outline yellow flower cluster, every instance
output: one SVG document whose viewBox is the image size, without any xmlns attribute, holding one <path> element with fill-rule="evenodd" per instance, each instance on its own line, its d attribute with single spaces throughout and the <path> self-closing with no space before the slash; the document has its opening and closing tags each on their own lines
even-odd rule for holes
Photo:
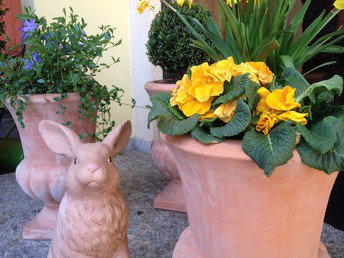
<svg viewBox="0 0 344 258">
<path fill-rule="evenodd" d="M 289 86 L 287 86 L 282 89 L 276 89 L 271 92 L 267 88 L 262 87 L 258 90 L 258 94 L 262 97 L 256 108 L 256 113 L 261 115 L 259 120 L 256 126 L 256 130 L 263 132 L 266 136 L 273 126 L 279 121 L 287 121 L 291 120 L 305 125 L 307 122 L 306 118 L 308 115 L 308 113 L 301 113 L 294 111 L 298 108 L 302 106 L 298 103 L 297 103 L 294 96 L 295 96 L 296 89 Z"/>
<path fill-rule="evenodd" d="M 193 66 L 191 69 L 191 79 L 186 74 L 181 80 L 177 82 L 177 87 L 173 90 L 170 102 L 172 106 L 176 106 L 188 117 L 197 114 L 201 115 L 201 119 L 219 118 L 227 124 L 233 116 L 236 106 L 237 100 L 230 101 L 227 103 L 222 104 L 214 110 L 211 109 L 211 105 L 215 97 L 221 95 L 224 91 L 224 82 L 226 81 L 230 82 L 233 77 L 249 73 L 251 79 L 260 85 L 264 86 L 270 83 L 274 76 L 268 67 L 262 62 L 249 62 L 236 65 L 232 57 L 225 59 L 211 65 L 204 63 L 198 66 Z"/>
</svg>

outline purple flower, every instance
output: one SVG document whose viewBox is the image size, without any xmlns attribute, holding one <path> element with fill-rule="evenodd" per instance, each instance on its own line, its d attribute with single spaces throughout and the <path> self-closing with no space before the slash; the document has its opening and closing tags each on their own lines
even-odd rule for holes
<svg viewBox="0 0 344 258">
<path fill-rule="evenodd" d="M 86 32 L 84 31 L 82 31 L 81 38 L 84 38 L 86 34 Z"/>
<path fill-rule="evenodd" d="M 33 52 L 35 53 L 32 53 L 32 57 L 33 59 L 36 63 L 40 63 L 41 61 L 41 59 L 39 57 L 37 52 Z"/>
<path fill-rule="evenodd" d="M 24 65 L 25 63 L 24 69 L 29 70 L 33 70 L 33 66 L 34 64 L 30 61 L 28 59 L 24 59 Z"/>
<path fill-rule="evenodd" d="M 23 32 L 21 35 L 21 36 L 23 40 L 27 38 L 30 34 L 30 32 L 33 32 L 37 27 L 36 21 L 35 19 L 31 19 L 29 20 L 25 20 L 22 27 L 18 28 Z"/>
</svg>

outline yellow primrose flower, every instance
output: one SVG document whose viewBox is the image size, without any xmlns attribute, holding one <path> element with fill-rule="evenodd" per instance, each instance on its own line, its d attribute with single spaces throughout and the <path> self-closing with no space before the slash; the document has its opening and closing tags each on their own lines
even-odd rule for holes
<svg viewBox="0 0 344 258">
<path fill-rule="evenodd" d="M 257 123 L 256 128 L 257 131 L 260 131 L 264 133 L 264 135 L 268 135 L 273 126 L 278 122 L 278 118 L 276 114 L 268 112 L 269 111 L 264 111 L 260 117 L 260 118 Z"/>
<path fill-rule="evenodd" d="M 224 89 L 223 83 L 216 75 L 216 71 L 210 67 L 208 63 L 204 63 L 198 66 L 193 66 L 191 69 L 191 76 L 192 84 L 188 91 L 188 94 L 194 97 L 197 101 L 204 102 L 208 101 L 211 97 L 218 96 L 223 93 Z"/>
<path fill-rule="evenodd" d="M 188 77 L 189 76 L 185 74 L 182 79 L 182 80 L 177 81 L 177 87 L 172 90 L 172 97 L 170 100 L 170 104 L 173 106 L 180 104 L 178 103 L 184 104 L 188 101 L 192 100 L 193 98 L 190 96 L 189 96 L 187 92 L 189 87 L 191 86 L 191 82 Z"/>
<path fill-rule="evenodd" d="M 137 9 L 141 15 L 148 6 L 151 10 L 154 10 L 154 6 L 153 6 L 149 4 L 150 0 L 142 0 L 138 3 L 137 8 Z"/>
<path fill-rule="evenodd" d="M 187 75 L 183 75 L 183 79 L 177 82 L 177 86 L 176 88 L 172 90 L 172 98 L 170 99 L 170 103 L 173 107 L 174 106 L 178 105 L 178 108 L 188 117 L 189 117 L 195 114 L 199 114 L 202 115 L 206 113 L 206 112 L 210 110 L 212 101 L 213 101 L 213 98 L 209 98 L 206 102 L 201 102 L 196 99 L 190 95 L 188 94 L 188 90 L 191 86 L 192 85 L 190 80 Z"/>
<path fill-rule="evenodd" d="M 219 118 L 226 123 L 228 123 L 232 118 L 235 112 L 236 107 L 237 103 L 237 100 L 233 100 L 235 101 L 230 101 L 226 103 L 222 104 L 218 107 L 216 108 L 214 112 L 214 116 Z"/>
<path fill-rule="evenodd" d="M 207 119 L 213 119 L 214 117 L 214 111 L 212 110 L 207 111 L 204 115 L 202 115 L 200 116 L 200 120 Z"/>
<path fill-rule="evenodd" d="M 336 0 L 334 3 L 335 8 L 339 10 L 344 10 L 344 0 Z"/>
<path fill-rule="evenodd" d="M 218 62 L 211 65 L 212 68 L 218 79 L 223 82 L 228 81 L 228 82 L 231 81 L 232 77 L 232 72 L 233 68 L 235 65 L 233 57 L 229 57 L 229 58 L 224 60 L 218 61 Z"/>
<path fill-rule="evenodd" d="M 303 125 L 307 124 L 306 116 L 307 118 L 309 114 L 307 113 L 301 113 L 294 111 L 288 111 L 283 113 L 277 116 L 279 120 L 287 121 L 291 120 L 295 122 L 300 123 Z"/>
<path fill-rule="evenodd" d="M 213 98 L 212 98 L 205 102 L 200 102 L 194 99 L 189 101 L 184 104 L 179 104 L 178 106 L 181 111 L 185 114 L 185 116 L 189 117 L 196 114 L 202 115 L 209 111 L 211 107 L 211 105 Z"/>
<path fill-rule="evenodd" d="M 266 85 L 270 84 L 274 77 L 274 75 L 269 68 L 264 62 L 249 62 L 248 64 L 256 70 L 255 73 L 258 78 L 258 79 L 262 85 Z"/>
<path fill-rule="evenodd" d="M 300 104 L 296 102 L 294 95 L 295 95 L 296 89 L 289 86 L 287 86 L 282 89 L 276 89 L 271 92 L 266 98 L 266 103 L 269 107 L 278 111 L 287 111 L 295 109 L 301 107 L 301 105 Z"/>
<path fill-rule="evenodd" d="M 268 105 L 266 104 L 266 100 L 267 96 L 271 93 L 267 88 L 263 87 L 260 87 L 257 92 L 260 96 L 261 98 L 258 104 L 257 105 L 256 110 L 258 114 L 265 111 L 268 111 L 269 109 Z"/>
<path fill-rule="evenodd" d="M 241 63 L 241 64 L 234 66 L 232 72 L 234 77 L 239 75 L 243 75 L 244 74 L 249 73 L 250 76 L 249 76 L 251 80 L 255 82 L 260 85 L 260 82 L 256 74 L 257 72 L 252 66 L 247 63 Z"/>
</svg>

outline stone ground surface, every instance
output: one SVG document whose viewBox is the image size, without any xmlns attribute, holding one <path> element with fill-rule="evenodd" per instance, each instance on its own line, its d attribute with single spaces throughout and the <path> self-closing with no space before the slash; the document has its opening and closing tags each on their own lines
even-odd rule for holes
<svg viewBox="0 0 344 258">
<path fill-rule="evenodd" d="M 188 224 L 186 215 L 181 213 L 156 210 L 152 207 L 152 200 L 161 189 L 168 183 L 167 177 L 163 175 L 155 168 L 149 155 L 144 152 L 133 149 L 129 149 L 124 154 L 116 159 L 117 164 L 122 174 L 122 188 L 127 200 L 129 208 L 129 228 L 128 232 L 129 242 L 132 258 L 139 258 L 143 257 L 152 258 L 163 258 L 171 257 L 173 248 L 177 241 L 179 236 L 183 230 Z M 46 257 L 50 243 L 50 241 L 37 241 L 23 240 L 21 234 L 24 225 L 41 209 L 42 205 L 39 201 L 33 200 L 22 192 L 15 180 L 15 176 L 12 172 L 11 174 L 0 175 L 0 257 L 22 257 L 35 258 Z M 328 225 L 324 225 L 322 238 L 332 257 L 335 258 L 344 257 L 344 231 L 339 231 Z"/>
</svg>

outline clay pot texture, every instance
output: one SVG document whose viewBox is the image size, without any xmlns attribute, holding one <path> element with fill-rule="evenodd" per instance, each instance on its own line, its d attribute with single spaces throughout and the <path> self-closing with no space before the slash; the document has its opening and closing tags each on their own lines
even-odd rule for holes
<svg viewBox="0 0 344 258">
<path fill-rule="evenodd" d="M 320 240 L 324 216 L 331 189 L 338 173 L 328 175 L 323 172 L 313 169 L 303 164 L 296 150 L 292 159 L 286 164 L 275 169 L 271 177 L 266 177 L 250 157 L 242 151 L 242 141 L 228 140 L 220 144 L 204 145 L 189 136 L 170 137 L 163 135 L 163 140 L 168 144 L 177 164 L 181 176 L 190 226 L 182 233 L 174 250 L 173 258 L 187 257 L 202 258 L 252 257 L 259 258 L 283 258 L 287 257 L 302 258 L 329 257 Z"/>
<path fill-rule="evenodd" d="M 181 180 L 180 177 L 177 166 L 171 153 L 168 147 L 165 142 L 161 140 L 159 131 L 154 123 L 153 127 L 154 141 L 151 151 L 153 161 L 160 171 L 170 177 L 171 179 L 170 183 L 156 196 L 153 202 L 153 207 L 157 209 L 169 210 L 182 212 L 186 212 L 186 208 L 185 203 Z M 157 93 L 164 92 L 171 92 L 176 86 L 176 84 L 166 84 L 159 81 L 147 82 L 144 88 L 150 97 Z"/>
<path fill-rule="evenodd" d="M 71 92 L 63 102 L 63 104 L 67 109 L 64 115 L 55 114 L 58 109 L 58 103 L 52 99 L 61 95 L 57 94 L 39 94 L 31 96 L 27 104 L 27 108 L 23 113 L 23 121 L 26 127 L 22 129 L 18 123 L 15 111 L 10 105 L 8 100 L 6 105 L 15 121 L 19 132 L 24 153 L 24 159 L 18 166 L 16 170 L 16 178 L 18 183 L 24 192 L 34 199 L 38 199 L 44 202 L 44 207 L 25 227 L 23 231 L 23 237 L 27 239 L 47 239 L 51 238 L 51 232 L 56 223 L 58 207 L 61 201 L 65 191 L 64 183 L 67 171 L 70 161 L 65 157 L 56 154 L 49 149 L 44 142 L 38 130 L 38 126 L 40 121 L 47 119 L 61 124 L 67 121 L 71 121 L 74 129 L 77 133 L 82 134 L 85 130 L 94 134 L 96 125 L 86 120 L 83 125 L 78 116 L 79 105 L 81 104 L 79 95 Z M 84 142 L 94 142 L 89 136 Z"/>
</svg>

